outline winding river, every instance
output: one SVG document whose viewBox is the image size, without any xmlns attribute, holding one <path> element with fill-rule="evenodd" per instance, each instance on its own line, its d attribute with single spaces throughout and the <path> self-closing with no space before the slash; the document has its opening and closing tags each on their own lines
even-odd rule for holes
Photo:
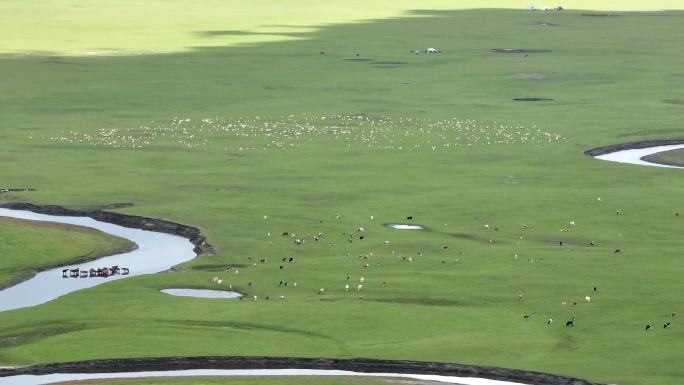
<svg viewBox="0 0 684 385">
<path fill-rule="evenodd" d="M 672 145 L 667 145 L 635 149 L 620 150 L 601 155 L 595 156 L 596 159 L 604 160 L 622 163 L 626 163 L 668 168 L 684 168 L 683 167 L 661 164 L 642 160 L 643 157 L 657 153 L 672 150 L 684 148 L 684 144 L 676 144 Z"/>
<path fill-rule="evenodd" d="M 24 375 L 5 377 L 0 377 L 0 385 L 41 385 L 64 381 L 122 378 L 164 377 L 227 376 L 308 376 L 381 377 L 404 378 L 464 385 L 521 385 L 517 383 L 479 378 L 432 375 L 389 373 L 366 373 L 338 370 L 294 369 L 232 369 L 228 370 L 218 369 L 193 369 L 191 370 L 132 372 L 110 373 L 58 373 L 43 375 Z"/>
<path fill-rule="evenodd" d="M 99 221 L 86 217 L 54 216 L 34 213 L 29 211 L 13 210 L 0 208 L 0 216 L 37 221 L 46 221 L 87 227 L 99 230 L 105 233 L 127 239 L 137 244 L 138 248 L 130 252 L 104 257 L 93 261 L 61 267 L 40 272 L 30 279 L 0 291 L 0 312 L 39 305 L 75 291 L 95 286 L 111 281 L 139 275 L 158 273 L 195 257 L 194 246 L 188 239 L 179 236 L 125 227 Z M 116 275 L 108 277 L 80 278 L 62 278 L 62 269 L 73 268 L 89 269 L 116 265 L 130 268 L 130 275 Z"/>
</svg>

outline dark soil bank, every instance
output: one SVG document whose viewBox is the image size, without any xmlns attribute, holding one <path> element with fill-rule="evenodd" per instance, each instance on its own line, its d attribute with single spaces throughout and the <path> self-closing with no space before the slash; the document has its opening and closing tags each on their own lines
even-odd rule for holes
<svg viewBox="0 0 684 385">
<path fill-rule="evenodd" d="M 98 373 L 200 369 L 283 369 L 288 368 L 334 370 L 344 370 L 369 373 L 373 372 L 441 375 L 467 377 L 476 377 L 538 385 L 597 385 L 584 380 L 542 373 L 512 369 L 443 363 L 410 361 L 377 360 L 360 358 L 350 359 L 270 357 L 210 356 L 204 357 L 177 357 L 98 360 L 48 364 L 43 364 L 11 369 L 0 369 L 0 377 L 19 375 L 37 375 L 55 373 Z"/>
<path fill-rule="evenodd" d="M 0 203 L 0 208 L 29 211 L 41 214 L 61 216 L 89 217 L 102 222 L 110 223 L 130 228 L 134 228 L 164 233 L 181 236 L 190 240 L 195 246 L 194 251 L 199 254 L 204 253 L 210 255 L 214 254 L 214 249 L 200 233 L 200 229 L 164 220 L 123 214 L 112 212 L 97 210 L 84 210 L 70 209 L 54 205 L 35 205 L 30 203 L 18 202 L 10 202 L 8 203 Z"/>
<path fill-rule="evenodd" d="M 551 101 L 555 100 L 552 98 L 548 98 L 532 97 L 526 97 L 524 98 L 515 98 L 511 100 L 516 101 L 529 102 L 542 101 Z"/>
<path fill-rule="evenodd" d="M 630 142 L 595 148 L 584 151 L 584 154 L 594 157 L 618 151 L 633 149 L 640 149 L 644 148 L 668 145 L 684 144 L 684 139 L 663 139 L 659 140 L 651 140 Z"/>
</svg>

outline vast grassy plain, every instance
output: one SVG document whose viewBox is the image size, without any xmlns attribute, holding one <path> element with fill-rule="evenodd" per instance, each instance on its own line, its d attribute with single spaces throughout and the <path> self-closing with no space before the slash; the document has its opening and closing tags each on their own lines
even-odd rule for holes
<svg viewBox="0 0 684 385">
<path fill-rule="evenodd" d="M 116 357 L 192 355 L 274 355 L 416 359 L 522 368 L 625 384 L 675 384 L 683 379 L 681 340 L 684 328 L 670 313 L 684 314 L 681 289 L 682 201 L 681 171 L 597 161 L 581 154 L 588 148 L 633 140 L 682 137 L 683 105 L 684 70 L 684 12 L 609 12 L 610 16 L 582 16 L 600 11 L 569 10 L 558 13 L 532 13 L 519 9 L 429 10 L 429 4 L 405 2 L 405 8 L 377 9 L 364 21 L 362 15 L 319 23 L 302 2 L 302 15 L 287 23 L 286 38 L 263 42 L 257 26 L 280 26 L 279 13 L 252 16 L 249 27 L 194 18 L 181 37 L 137 47 L 135 28 L 123 38 L 111 33 L 117 53 L 152 50 L 175 53 L 81 57 L 79 51 L 106 46 L 107 35 L 97 41 L 41 46 L 42 37 L 19 39 L 1 49 L 8 56 L 0 60 L 0 137 L 1 181 L 9 187 L 34 187 L 34 193 L 1 194 L 0 198 L 87 208 L 129 202 L 120 212 L 159 217 L 199 227 L 220 252 L 216 257 L 202 256 L 178 267 L 178 272 L 120 280 L 69 295 L 44 305 L 0 314 L 0 363 L 17 364 Z M 170 297 L 157 290 L 172 287 L 210 287 L 214 275 L 260 301 L 223 301 Z M 428 229 L 405 233 L 385 227 L 386 223 L 402 223 L 408 215 Z M 323 234 L 322 241 L 296 246 L 284 233 Z M 353 289 L 363 275 L 365 302 L 343 290 L 349 273 Z M 413 55 L 409 49 L 442 48 L 442 55 Z M 357 227 L 365 227 L 366 239 L 345 240 Z M 494 48 L 524 48 L 533 52 L 497 53 Z M 269 263 L 252 266 L 247 257 L 269 257 Z M 520 103 L 511 99 L 533 97 L 553 100 Z M 562 326 L 573 313 L 578 317 L 574 329 Z M 295 262 L 278 269 L 284 256 L 295 256 Z M 298 282 L 298 287 L 278 287 L 280 281 Z M 241 274 L 225 273 L 226 264 L 236 267 Z M 657 326 L 651 333 L 642 330 L 648 322 Z M 661 330 L 664 321 L 673 321 L 672 329 Z M 50 51 L 50 55 L 29 55 L 30 51 Z"/>
</svg>

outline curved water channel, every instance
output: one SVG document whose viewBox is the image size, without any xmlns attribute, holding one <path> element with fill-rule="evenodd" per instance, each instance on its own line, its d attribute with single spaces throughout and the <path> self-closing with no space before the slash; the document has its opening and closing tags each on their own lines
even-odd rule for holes
<svg viewBox="0 0 684 385">
<path fill-rule="evenodd" d="M 636 149 L 621 150 L 597 156 L 594 157 L 598 159 L 616 162 L 667 168 L 684 168 L 679 166 L 668 165 L 645 161 L 641 158 L 657 153 L 672 150 L 684 148 L 684 144 L 675 144 Z"/>
<path fill-rule="evenodd" d="M 376 377 L 404 378 L 464 385 L 521 385 L 513 382 L 470 377 L 391 373 L 367 373 L 337 370 L 300 369 L 192 369 L 190 370 L 133 372 L 109 373 L 58 373 L 43 375 L 25 375 L 0 377 L 0 385 L 42 385 L 65 381 L 124 378 L 174 377 L 190 377 L 205 376 L 209 377 L 224 376 L 313 376 Z"/>
<path fill-rule="evenodd" d="M 188 239 L 179 236 L 125 227 L 98 221 L 88 217 L 55 216 L 34 213 L 29 211 L 13 210 L 0 208 L 0 216 L 29 220 L 53 222 L 87 227 L 99 230 L 105 233 L 127 239 L 137 244 L 138 248 L 130 252 L 104 257 L 93 261 L 65 266 L 40 272 L 30 279 L 0 291 L 0 312 L 42 304 L 72 292 L 102 284 L 109 281 L 140 275 L 157 273 L 168 269 L 175 265 L 193 259 L 196 255 L 193 250 L 194 246 Z M 114 275 L 109 277 L 75 278 L 62 278 L 62 270 L 66 268 L 94 269 L 115 265 L 130 268 L 130 275 Z"/>
</svg>

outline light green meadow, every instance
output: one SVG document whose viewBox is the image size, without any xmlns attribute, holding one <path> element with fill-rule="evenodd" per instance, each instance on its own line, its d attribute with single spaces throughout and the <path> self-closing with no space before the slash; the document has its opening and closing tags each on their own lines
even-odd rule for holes
<svg viewBox="0 0 684 385">
<path fill-rule="evenodd" d="M 676 384 L 684 378 L 681 280 L 684 273 L 682 242 L 682 171 L 599 161 L 582 154 L 589 148 L 630 141 L 682 137 L 683 106 L 671 100 L 684 100 L 684 12 L 659 10 L 682 7 L 678 2 L 616 2 L 577 2 L 562 12 L 527 12 L 525 3 L 490 3 L 507 9 L 473 9 L 475 2 L 455 2 L 451 11 L 444 2 L 328 2 L 144 2 L 61 2 L 11 1 L 1 2 L 0 87 L 0 187 L 33 187 L 37 192 L 1 194 L 0 200 L 84 207 L 131 203 L 117 212 L 163 218 L 198 227 L 219 252 L 177 266 L 177 272 L 128 278 L 74 293 L 38 307 L 0 313 L 0 364 L 8 365 L 107 358 L 192 355 L 262 355 L 426 360 L 529 369 L 612 383 L 636 385 Z M 158 290 L 175 287 L 215 288 L 214 275 L 249 297 L 242 301 L 171 297 Z M 404 223 L 409 215 L 424 231 L 391 230 L 385 224 Z M 442 55 L 412 54 L 430 47 L 441 48 Z M 495 48 L 522 48 L 529 52 L 496 53 Z M 522 102 L 512 99 L 532 97 L 553 100 Z M 574 313 L 575 327 L 563 326 Z"/>
</svg>

